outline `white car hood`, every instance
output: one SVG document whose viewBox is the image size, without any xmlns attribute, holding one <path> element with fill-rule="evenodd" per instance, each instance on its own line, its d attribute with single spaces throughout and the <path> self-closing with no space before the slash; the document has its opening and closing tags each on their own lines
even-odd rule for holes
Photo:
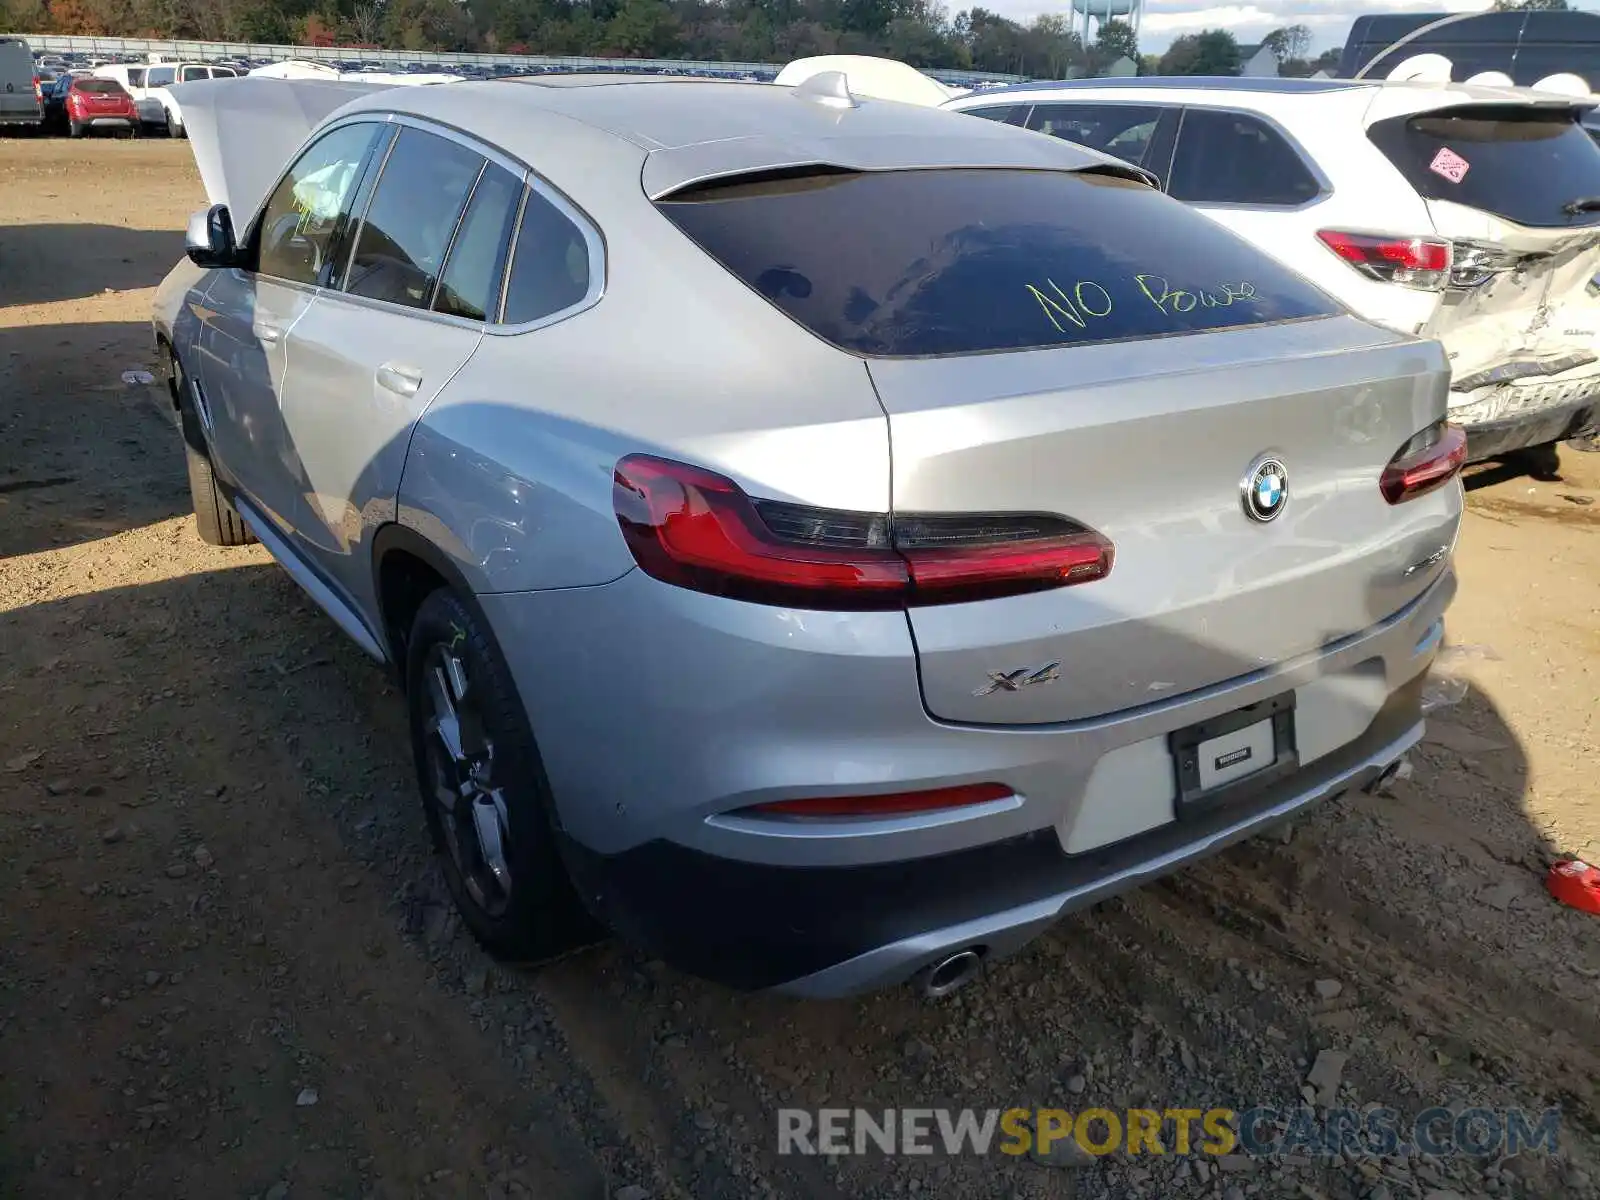
<svg viewBox="0 0 1600 1200">
<path fill-rule="evenodd" d="M 283 172 L 290 159 L 319 124 L 350 101 L 390 85 L 318 79 L 247 78 L 199 81 L 171 86 L 170 92 L 182 106 L 183 120 L 209 201 L 228 205 L 236 229 L 242 232 Z"/>
</svg>

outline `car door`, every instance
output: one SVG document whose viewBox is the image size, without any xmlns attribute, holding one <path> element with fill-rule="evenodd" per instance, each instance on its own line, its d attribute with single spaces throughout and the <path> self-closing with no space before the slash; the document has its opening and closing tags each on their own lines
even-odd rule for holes
<svg viewBox="0 0 1600 1200">
<path fill-rule="evenodd" d="M 303 537 L 316 567 L 370 613 L 373 609 L 370 539 L 380 526 L 395 519 L 396 498 L 412 429 L 433 398 L 472 356 L 496 312 L 512 222 L 523 191 L 525 170 L 453 134 L 402 123 L 355 235 L 342 287 L 324 292 L 288 333 L 288 356 L 292 365 L 284 395 L 284 419 L 304 474 L 299 482 L 307 518 Z"/>
<path fill-rule="evenodd" d="M 253 267 L 222 271 L 208 293 L 204 323 L 199 339 L 200 361 L 192 366 L 200 384 L 199 406 L 218 471 L 285 533 L 295 533 L 304 522 L 298 482 L 302 475 L 298 448 L 288 435 L 281 409 L 284 382 L 293 370 L 286 338 L 314 301 L 319 289 L 337 278 L 344 229 L 363 196 L 363 184 L 391 130 L 381 121 L 342 124 L 323 134 L 299 155 L 272 193 L 258 219 L 244 236 Z"/>
</svg>

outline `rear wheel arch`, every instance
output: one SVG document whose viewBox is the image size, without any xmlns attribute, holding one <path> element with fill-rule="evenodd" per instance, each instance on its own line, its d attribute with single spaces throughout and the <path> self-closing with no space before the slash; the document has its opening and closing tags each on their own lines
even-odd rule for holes
<svg viewBox="0 0 1600 1200">
<path fill-rule="evenodd" d="M 417 613 L 429 594 L 443 587 L 453 592 L 487 625 L 472 588 L 451 558 L 423 535 L 400 523 L 389 523 L 378 531 L 373 540 L 374 593 L 378 600 L 380 621 L 391 662 L 403 683 L 410 632 Z"/>
</svg>

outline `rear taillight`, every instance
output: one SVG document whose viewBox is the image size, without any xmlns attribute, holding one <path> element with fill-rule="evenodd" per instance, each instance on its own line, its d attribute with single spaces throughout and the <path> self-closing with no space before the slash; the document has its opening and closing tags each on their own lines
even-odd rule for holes
<svg viewBox="0 0 1600 1200">
<path fill-rule="evenodd" d="M 1014 794 L 1010 787 L 996 782 L 955 786 L 922 791 L 858 796 L 830 796 L 781 801 L 757 805 L 741 811 L 748 814 L 823 819 L 896 816 L 937 811 L 1010 799 Z"/>
<path fill-rule="evenodd" d="M 650 576 L 677 586 L 756 603 L 838 611 L 882 610 L 980 600 L 1068 586 L 1106 577 L 1113 566 L 1113 546 L 1102 536 L 1062 517 L 1031 514 L 871 514 L 752 500 L 732 480 L 701 468 L 638 454 L 623 459 L 616 467 L 613 492 L 616 516 L 636 562 Z"/>
<path fill-rule="evenodd" d="M 1471 289 L 1479 287 L 1499 275 L 1517 270 L 1535 256 L 1520 254 L 1495 246 L 1458 239 L 1453 244 L 1453 259 L 1449 282 L 1452 287 Z"/>
<path fill-rule="evenodd" d="M 1317 236 L 1327 247 L 1357 270 L 1370 278 L 1425 291 L 1443 290 L 1449 280 L 1452 264 L 1452 247 L 1449 242 L 1423 238 L 1399 238 L 1322 229 Z"/>
<path fill-rule="evenodd" d="M 39 77 L 34 76 L 32 82 L 36 103 L 42 103 L 43 99 L 42 85 Z"/>
<path fill-rule="evenodd" d="M 1441 421 L 1410 438 L 1393 457 L 1380 476 L 1380 491 L 1388 503 L 1397 504 L 1422 496 L 1446 484 L 1460 472 L 1467 455 L 1467 436 L 1462 427 Z"/>
</svg>

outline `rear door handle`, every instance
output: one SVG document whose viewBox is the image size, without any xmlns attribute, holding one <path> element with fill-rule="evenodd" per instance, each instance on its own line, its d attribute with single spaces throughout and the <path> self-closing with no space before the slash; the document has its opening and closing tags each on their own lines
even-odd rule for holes
<svg viewBox="0 0 1600 1200">
<path fill-rule="evenodd" d="M 399 395 L 409 397 L 415 395 L 421 386 L 423 375 L 419 370 L 391 363 L 385 363 L 376 370 L 376 381 L 379 386 Z"/>
<path fill-rule="evenodd" d="M 261 341 L 268 344 L 275 344 L 281 340 L 283 334 L 281 329 L 275 326 L 264 324 L 257 324 L 254 329 L 255 336 Z"/>
</svg>

